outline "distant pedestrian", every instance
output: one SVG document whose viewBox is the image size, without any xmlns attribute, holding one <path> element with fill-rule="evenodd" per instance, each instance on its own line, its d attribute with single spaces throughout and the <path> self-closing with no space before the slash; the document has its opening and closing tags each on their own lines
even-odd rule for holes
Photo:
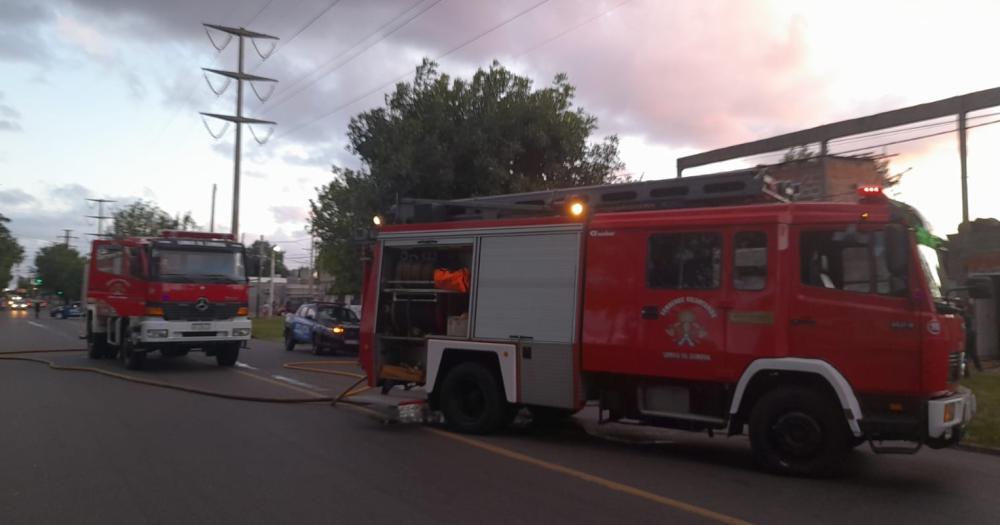
<svg viewBox="0 0 1000 525">
<path fill-rule="evenodd" d="M 40 314 L 41 303 L 40 301 L 36 301 L 35 300 L 34 305 L 35 318 L 38 319 Z"/>
<path fill-rule="evenodd" d="M 971 301 L 965 302 L 962 314 L 965 327 L 966 342 L 965 347 L 965 356 L 966 360 L 971 360 L 977 371 L 982 373 L 983 369 L 978 355 L 977 346 L 977 333 L 975 323 L 974 310 L 974 306 Z M 971 373 L 967 365 L 965 371 L 965 376 L 969 377 Z"/>
</svg>

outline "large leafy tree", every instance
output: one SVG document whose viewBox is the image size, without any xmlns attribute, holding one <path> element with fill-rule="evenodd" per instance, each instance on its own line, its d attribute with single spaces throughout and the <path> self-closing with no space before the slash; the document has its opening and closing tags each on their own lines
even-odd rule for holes
<svg viewBox="0 0 1000 525">
<path fill-rule="evenodd" d="M 136 236 L 156 236 L 163 230 L 194 230 L 198 227 L 189 213 L 179 216 L 173 217 L 153 203 L 141 200 L 137 201 L 113 213 L 112 237 L 121 238 Z"/>
<path fill-rule="evenodd" d="M 275 273 L 278 275 L 287 275 L 288 271 L 284 263 L 284 252 L 273 252 L 273 245 L 267 241 L 261 240 L 256 240 L 252 245 L 247 248 L 247 275 L 252 278 L 259 275 L 266 277 L 270 277 L 270 259 L 272 252 L 275 256 Z"/>
<path fill-rule="evenodd" d="M 358 170 L 333 167 L 334 180 L 320 188 L 312 206 L 312 228 L 322 241 L 320 265 L 336 277 L 336 292 L 356 292 L 359 279 L 358 247 L 352 241 L 352 233 L 357 227 L 368 226 L 373 215 L 388 208 L 397 197 L 448 199 L 617 182 L 623 180 L 616 135 L 596 141 L 590 139 L 597 126 L 597 118 L 573 106 L 574 88 L 562 73 L 549 86 L 534 90 L 532 79 L 514 74 L 495 61 L 488 69 L 479 69 L 470 80 L 451 77 L 438 71 L 436 63 L 425 59 L 416 71 L 413 83 L 400 83 L 385 98 L 385 105 L 352 117 L 348 128 L 349 150 L 360 158 L 364 167 Z"/>
<path fill-rule="evenodd" d="M 8 286 L 12 278 L 12 270 L 13 266 L 22 262 L 24 256 L 24 252 L 23 248 L 12 235 L 5 223 L 11 222 L 8 218 L 0 213 L 0 290 Z"/>
<path fill-rule="evenodd" d="M 35 257 L 36 276 L 42 280 L 41 288 L 52 293 L 56 293 L 68 300 L 80 299 L 85 260 L 76 249 L 62 244 L 57 244 L 42 248 Z"/>
</svg>

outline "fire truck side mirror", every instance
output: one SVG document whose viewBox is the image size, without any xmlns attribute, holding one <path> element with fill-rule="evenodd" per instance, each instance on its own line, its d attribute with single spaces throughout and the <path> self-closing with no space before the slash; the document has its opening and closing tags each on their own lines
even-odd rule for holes
<svg viewBox="0 0 1000 525">
<path fill-rule="evenodd" d="M 989 299 L 993 297 L 993 284 L 990 278 L 986 277 L 971 277 L 966 280 L 965 285 L 969 297 L 975 299 Z"/>
<path fill-rule="evenodd" d="M 908 271 L 910 239 L 909 233 L 906 227 L 900 224 L 888 224 L 885 229 L 886 249 L 886 257 L 888 269 L 890 273 L 896 276 L 905 276 Z"/>
</svg>

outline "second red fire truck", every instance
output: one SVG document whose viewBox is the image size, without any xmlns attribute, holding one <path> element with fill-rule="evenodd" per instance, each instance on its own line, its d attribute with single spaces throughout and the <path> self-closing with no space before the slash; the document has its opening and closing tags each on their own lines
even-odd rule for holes
<svg viewBox="0 0 1000 525">
<path fill-rule="evenodd" d="M 423 386 L 430 408 L 441 411 L 452 430 L 487 434 L 508 425 L 516 410 L 526 406 L 536 419 L 568 416 L 591 402 L 598 406 L 601 420 L 731 434 L 747 433 L 759 463 L 778 472 L 807 473 L 827 471 L 845 451 L 866 441 L 881 452 L 914 451 L 924 444 L 937 449 L 957 442 L 975 410 L 975 397 L 957 384 L 963 364 L 963 320 L 942 300 L 935 250 L 918 244 L 919 216 L 885 198 L 877 188 L 861 188 L 861 203 L 784 202 L 766 176 L 753 170 L 698 177 L 441 202 L 412 200 L 396 207 L 391 217 L 381 218 L 365 273 L 360 355 L 372 387 Z"/>
<path fill-rule="evenodd" d="M 130 369 L 141 368 L 147 354 L 158 351 L 165 356 L 181 356 L 196 348 L 215 358 L 220 366 L 233 366 L 237 361 L 240 350 L 251 337 L 251 323 L 248 317 L 248 284 L 245 269 L 245 249 L 228 234 L 199 232 L 165 231 L 158 237 L 94 241 L 86 273 L 85 289 L 86 309 L 85 313 L 86 335 L 90 358 L 118 358 Z"/>
</svg>

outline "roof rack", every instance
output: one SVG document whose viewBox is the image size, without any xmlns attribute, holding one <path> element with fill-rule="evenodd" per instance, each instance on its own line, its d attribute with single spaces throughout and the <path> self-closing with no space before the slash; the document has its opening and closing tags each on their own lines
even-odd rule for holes
<svg viewBox="0 0 1000 525">
<path fill-rule="evenodd" d="M 554 216 L 562 214 L 567 200 L 581 199 L 595 212 L 629 211 L 746 204 L 787 200 L 779 195 L 790 195 L 789 188 L 779 187 L 759 168 L 707 175 L 629 183 L 576 187 L 532 192 L 447 200 L 420 199 L 412 198 L 401 199 L 392 211 L 393 223 L 420 223 L 486 219 Z"/>
</svg>

